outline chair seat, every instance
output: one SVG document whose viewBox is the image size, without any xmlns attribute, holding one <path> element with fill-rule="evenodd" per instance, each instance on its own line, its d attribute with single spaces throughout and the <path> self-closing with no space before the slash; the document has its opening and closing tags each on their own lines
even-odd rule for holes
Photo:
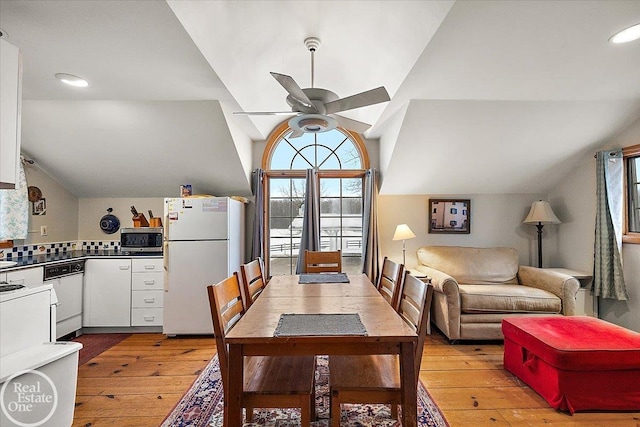
<svg viewBox="0 0 640 427">
<path fill-rule="evenodd" d="M 248 393 L 280 395 L 307 395 L 314 392 L 315 356 L 253 356 L 244 358 L 244 393 Z"/>
<path fill-rule="evenodd" d="M 401 386 L 398 358 L 396 355 L 355 355 L 351 356 L 329 356 L 330 383 L 330 388 L 333 390 L 345 391 L 354 390 L 362 391 L 371 390 L 390 390 L 388 391 L 400 390 Z"/>
</svg>

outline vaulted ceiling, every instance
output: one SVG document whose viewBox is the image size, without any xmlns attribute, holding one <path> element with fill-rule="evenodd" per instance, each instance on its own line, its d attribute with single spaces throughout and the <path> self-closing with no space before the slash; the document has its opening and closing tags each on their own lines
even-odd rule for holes
<svg viewBox="0 0 640 427">
<path fill-rule="evenodd" d="M 23 54 L 23 152 L 78 197 L 133 197 L 174 195 L 179 184 L 192 183 L 197 193 L 249 195 L 253 141 L 264 140 L 284 116 L 237 116 L 234 111 L 287 111 L 286 92 L 268 73 L 274 71 L 292 76 L 303 88 L 311 85 L 311 61 L 303 40 L 312 35 L 322 41 L 315 55 L 315 86 L 330 89 L 342 97 L 384 85 L 392 98 L 391 102 L 344 112 L 347 117 L 374 125 L 364 137 L 379 140 L 383 194 L 543 193 L 553 188 L 578 161 L 640 118 L 640 41 L 612 46 L 607 39 L 617 31 L 640 22 L 639 1 L 191 1 L 54 1 L 13 0 L 0 2 L 0 26 Z M 63 87 L 53 76 L 60 71 L 88 78 L 92 86 L 84 90 Z"/>
</svg>

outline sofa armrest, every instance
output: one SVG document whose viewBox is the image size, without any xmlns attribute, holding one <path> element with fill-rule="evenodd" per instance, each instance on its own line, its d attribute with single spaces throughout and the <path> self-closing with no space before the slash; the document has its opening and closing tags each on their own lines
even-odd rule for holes
<svg viewBox="0 0 640 427">
<path fill-rule="evenodd" d="M 575 315 L 576 303 L 576 295 L 580 285 L 577 279 L 568 275 L 550 270 L 527 266 L 519 266 L 518 275 L 519 283 L 524 286 L 534 287 L 540 289 L 545 290 L 559 297 L 562 302 L 562 311 L 564 315 Z"/>
<path fill-rule="evenodd" d="M 434 290 L 432 309 L 432 320 L 445 335 L 451 340 L 460 339 L 460 324 L 461 306 L 458 282 L 451 276 L 443 272 L 420 264 L 416 269 L 420 275 L 425 275 L 429 277 Z"/>
</svg>

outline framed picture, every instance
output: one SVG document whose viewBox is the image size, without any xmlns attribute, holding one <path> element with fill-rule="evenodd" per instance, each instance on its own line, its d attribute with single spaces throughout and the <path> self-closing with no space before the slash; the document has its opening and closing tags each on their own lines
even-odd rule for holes
<svg viewBox="0 0 640 427">
<path fill-rule="evenodd" d="M 37 201 L 32 203 L 32 214 L 35 215 L 46 215 L 46 198 L 42 198 Z"/>
<path fill-rule="evenodd" d="M 429 220 L 428 233 L 470 234 L 470 227 L 471 211 L 469 199 L 429 199 Z"/>
</svg>

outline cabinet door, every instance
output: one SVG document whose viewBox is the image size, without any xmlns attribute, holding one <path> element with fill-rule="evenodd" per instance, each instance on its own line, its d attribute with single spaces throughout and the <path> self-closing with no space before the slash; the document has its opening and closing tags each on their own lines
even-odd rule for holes
<svg viewBox="0 0 640 427">
<path fill-rule="evenodd" d="M 92 327 L 129 327 L 131 323 L 131 259 L 90 259 L 85 262 L 85 285 L 83 315 L 83 326 Z"/>
<path fill-rule="evenodd" d="M 6 273 L 7 280 L 6 281 L 10 284 L 24 285 L 29 287 L 34 286 L 38 286 L 43 284 L 43 267 L 33 267 L 24 269 L 11 271 Z"/>
<path fill-rule="evenodd" d="M 20 150 L 20 128 L 21 86 L 21 66 L 19 49 L 0 38 L 0 189 L 13 189 L 17 180 L 17 175 Z"/>
</svg>

